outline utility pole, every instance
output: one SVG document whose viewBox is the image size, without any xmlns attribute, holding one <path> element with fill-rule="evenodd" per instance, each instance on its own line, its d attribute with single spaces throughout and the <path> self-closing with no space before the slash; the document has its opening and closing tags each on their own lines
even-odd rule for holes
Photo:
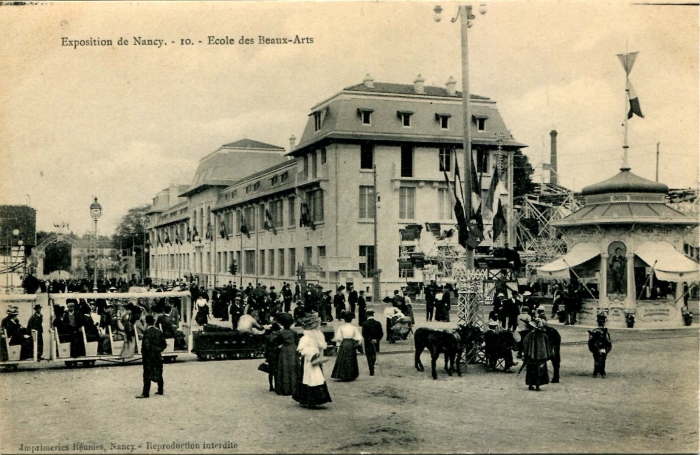
<svg viewBox="0 0 700 455">
<path fill-rule="evenodd" d="M 659 150 L 660 142 L 657 142 L 656 153 L 656 180 L 654 181 L 658 182 L 659 180 Z"/>
<path fill-rule="evenodd" d="M 378 267 L 378 201 L 379 195 L 377 191 L 377 174 L 376 163 L 373 166 L 373 177 L 374 221 L 373 225 L 374 229 L 374 246 L 373 244 L 374 254 L 372 266 L 373 286 L 373 302 L 379 302 L 381 294 L 380 285 L 380 279 L 381 271 Z"/>
</svg>

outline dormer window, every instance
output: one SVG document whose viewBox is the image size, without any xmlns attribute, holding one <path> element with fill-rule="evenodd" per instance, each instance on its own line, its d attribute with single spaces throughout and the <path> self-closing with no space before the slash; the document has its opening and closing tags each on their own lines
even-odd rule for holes
<svg viewBox="0 0 700 455">
<path fill-rule="evenodd" d="M 363 125 L 371 125 L 371 114 L 373 113 L 373 109 L 362 108 L 358 108 L 358 114 L 360 117 Z"/>
<path fill-rule="evenodd" d="M 253 191 L 257 191 L 259 189 L 260 183 L 261 182 L 256 182 L 253 186 Z"/>
<path fill-rule="evenodd" d="M 449 119 L 451 116 L 451 114 L 443 113 L 436 113 L 436 120 L 437 120 L 439 124 L 441 129 L 445 130 L 449 129 Z"/>
<path fill-rule="evenodd" d="M 414 113 L 410 111 L 397 111 L 397 115 L 400 119 L 403 127 L 411 127 L 411 117 Z"/>
<path fill-rule="evenodd" d="M 278 178 L 279 180 L 278 176 L 275 176 L 271 178 L 271 186 L 273 186 L 277 184 L 278 182 Z"/>
<path fill-rule="evenodd" d="M 485 131 L 485 123 L 488 118 L 488 116 L 484 115 L 473 115 L 473 118 L 476 124 L 478 132 L 479 131 Z"/>
<path fill-rule="evenodd" d="M 316 111 L 310 114 L 314 116 L 314 130 L 315 132 L 321 130 L 326 115 L 328 110 L 328 108 L 323 108 L 323 109 Z"/>
<path fill-rule="evenodd" d="M 285 182 L 288 178 L 288 172 L 284 172 L 280 177 L 281 182 Z"/>
</svg>

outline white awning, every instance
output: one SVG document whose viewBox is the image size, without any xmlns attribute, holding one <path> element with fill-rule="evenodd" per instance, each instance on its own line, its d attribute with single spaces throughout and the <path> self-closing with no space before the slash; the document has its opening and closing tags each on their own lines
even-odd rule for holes
<svg viewBox="0 0 700 455">
<path fill-rule="evenodd" d="M 653 242 L 649 241 L 641 244 L 635 250 L 636 255 L 654 269 L 657 278 L 664 281 L 683 282 L 692 282 L 699 281 L 700 277 L 700 265 L 676 250 L 673 245 L 667 242 Z"/>
<path fill-rule="evenodd" d="M 556 260 L 537 269 L 538 277 L 549 278 L 569 279 L 569 267 L 574 267 L 583 263 L 601 254 L 598 245 L 591 243 L 582 242 L 575 245 L 567 254 Z"/>
</svg>

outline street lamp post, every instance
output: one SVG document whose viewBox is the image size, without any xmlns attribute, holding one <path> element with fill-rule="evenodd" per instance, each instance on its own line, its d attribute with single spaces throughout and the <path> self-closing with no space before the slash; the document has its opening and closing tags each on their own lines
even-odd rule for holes
<svg viewBox="0 0 700 455">
<path fill-rule="evenodd" d="M 471 156 L 471 113 L 469 83 L 468 44 L 468 28 L 470 28 L 475 18 L 472 14 L 472 5 L 460 5 L 458 11 L 457 16 L 451 19 L 452 23 L 456 22 L 458 17 L 460 18 L 461 32 L 462 87 L 463 126 L 464 130 L 463 143 L 464 156 L 463 175 L 462 174 L 464 189 L 464 210 L 467 223 L 469 223 L 472 215 L 471 192 L 472 161 Z M 465 256 L 466 266 L 468 270 L 473 269 L 474 265 L 474 251 L 467 247 Z M 440 22 L 441 18 L 442 8 L 437 4 L 434 9 L 435 16 L 434 18 L 436 22 Z M 479 11 L 482 15 L 486 13 L 486 7 L 483 3 L 479 8 Z"/>
<path fill-rule="evenodd" d="M 91 216 L 94 221 L 94 236 L 95 256 L 94 279 L 93 292 L 97 292 L 97 223 L 102 213 L 102 206 L 98 203 L 98 199 L 96 196 L 93 203 L 90 206 L 90 212 Z"/>
</svg>

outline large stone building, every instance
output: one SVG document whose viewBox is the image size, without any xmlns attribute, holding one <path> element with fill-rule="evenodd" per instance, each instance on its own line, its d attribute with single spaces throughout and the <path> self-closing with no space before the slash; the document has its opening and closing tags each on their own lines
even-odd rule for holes
<svg viewBox="0 0 700 455">
<path fill-rule="evenodd" d="M 230 281 L 275 284 L 295 280 L 301 264 L 307 279 L 316 280 L 325 287 L 351 283 L 371 292 L 374 257 L 381 272 L 382 295 L 409 281 L 422 281 L 441 272 L 407 260 L 421 252 L 430 260 L 458 248 L 454 215 L 443 169 L 453 177 L 456 163 L 462 164 L 463 115 L 460 92 L 455 91 L 455 82 L 451 77 L 444 88 L 425 86 L 420 75 L 412 85 L 376 83 L 368 75 L 362 83 L 343 90 L 313 107 L 298 145 L 292 140 L 285 159 L 284 149 L 247 139 L 229 144 L 202 159 L 191 185 L 184 190 L 176 185 L 157 194 L 150 214 L 151 264 L 150 275 L 158 281 L 192 276 L 209 286 L 220 286 Z M 525 146 L 511 137 L 493 99 L 471 95 L 472 155 L 485 197 L 495 166 L 504 171 L 500 157 Z M 235 260 L 239 272 L 234 278 L 229 272 L 230 263 Z M 378 200 L 376 221 L 377 251 L 375 251 L 375 196 Z"/>
</svg>

